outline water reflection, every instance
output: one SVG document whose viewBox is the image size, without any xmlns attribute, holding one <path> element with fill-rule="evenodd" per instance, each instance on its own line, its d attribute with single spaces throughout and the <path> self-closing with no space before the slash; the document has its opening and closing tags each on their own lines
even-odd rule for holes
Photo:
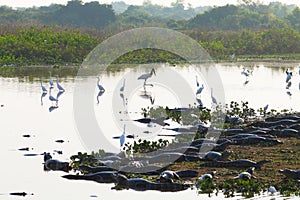
<svg viewBox="0 0 300 200">
<path fill-rule="evenodd" d="M 40 99 L 41 103 L 42 107 L 43 105 L 43 98 L 48 94 L 43 92 L 41 95 Z"/>
<path fill-rule="evenodd" d="M 53 137 L 61 137 L 62 133 L 73 145 L 64 145 L 63 150 L 65 155 L 63 159 L 74 153 L 74 147 L 78 151 L 84 151 L 77 134 L 74 130 L 74 124 L 72 116 L 72 93 L 68 92 L 61 93 L 57 92 L 56 84 L 50 93 L 58 100 L 58 104 L 61 112 L 54 112 L 50 114 L 47 109 L 53 102 L 49 101 L 47 94 L 43 95 L 40 86 L 40 80 L 37 78 L 34 83 L 27 79 L 20 80 L 16 79 L 0 78 L 1 98 L 1 102 L 5 103 L 5 109 L 1 109 L 0 115 L 5 118 L 7 123 L 2 124 L 3 133 L 13 133 L 8 137 L 4 137 L 1 144 L 2 150 L 9 149 L 16 149 L 20 147 L 29 147 L 34 142 L 34 147 L 37 152 L 42 152 L 46 149 L 57 149 L 59 144 L 48 142 L 53 141 Z M 227 97 L 227 103 L 232 100 L 239 101 L 249 101 L 254 108 L 262 105 L 266 105 L 266 101 L 270 102 L 269 108 L 281 108 L 292 107 L 296 109 L 299 107 L 299 98 L 300 82 L 297 90 L 297 80 L 292 76 L 293 83 L 288 92 L 285 88 L 285 71 L 280 68 L 268 68 L 261 66 L 255 69 L 255 77 L 251 77 L 251 83 L 245 88 L 240 84 L 245 81 L 244 76 L 240 75 L 241 70 L 236 66 L 225 67 L 221 64 L 218 69 L 222 77 Z M 41 172 L 43 170 L 38 170 L 41 166 L 40 154 L 29 151 L 26 159 L 30 159 L 24 167 L 20 168 L 19 165 L 3 165 L 3 169 L 1 175 L 8 184 L 3 185 L 3 191 L 12 191 L 18 188 L 24 188 L 27 178 L 26 174 L 36 181 L 30 181 L 30 187 L 43 196 L 43 199 L 55 199 L 59 196 L 66 196 L 70 190 L 75 191 L 70 195 L 84 195 L 89 194 L 93 191 L 98 191 L 99 187 L 105 191 L 109 190 L 107 185 L 96 185 L 91 184 L 87 187 L 84 187 L 80 184 L 69 183 L 60 179 Z M 146 86 L 147 103 L 149 101 L 154 103 L 156 94 L 156 103 L 165 99 L 159 91 L 156 85 L 152 88 Z M 59 184 L 63 184 L 59 191 L 51 194 L 45 192 L 43 187 L 39 185 L 40 180 L 45 181 L 51 185 Z M 2 153 L 1 159 L 14 162 L 20 158 L 25 152 L 15 152 Z M 67 92 L 72 86 L 73 77 L 65 78 L 61 83 Z M 102 80 L 104 84 L 108 80 L 115 81 L 122 80 L 122 77 L 118 75 L 112 76 L 104 76 Z M 177 195 L 191 199 L 197 198 L 194 191 L 185 193 L 178 193 Z M 93 99 L 97 95 L 99 100 L 103 105 L 109 101 L 105 99 L 110 93 L 104 95 L 95 93 Z M 135 193 L 132 191 L 125 191 L 121 194 L 131 195 L 133 199 L 141 198 L 142 193 Z M 103 199 L 113 199 L 115 193 L 111 192 L 103 192 Z M 26 107 L 13 103 L 18 98 L 23 98 L 27 105 Z M 204 103 L 206 103 L 205 92 L 210 100 L 210 95 L 208 91 L 203 90 L 202 98 Z M 195 76 L 194 74 L 187 78 L 191 81 L 191 85 L 195 87 Z M 142 135 L 152 134 L 152 129 L 143 129 Z M 40 103 L 46 106 L 46 112 L 41 112 L 41 108 Z M 11 173 L 6 173 L 13 171 L 18 180 L 11 178 Z M 128 79 L 123 91 L 127 92 L 129 82 Z M 64 126 L 58 127 L 54 125 L 60 123 L 64 120 Z M 169 199 L 171 194 L 167 194 L 161 198 Z M 123 93 L 125 106 L 126 102 L 127 93 Z M 149 192 L 148 194 L 161 196 L 162 194 Z M 217 98 L 218 91 L 217 87 L 213 89 Z M 49 91 L 49 82 L 44 83 Z M 31 111 L 38 114 L 28 116 Z M 13 127 L 17 120 L 19 127 Z M 117 96 L 119 101 L 123 100 L 120 93 L 120 97 Z M 16 116 L 15 113 L 21 110 L 25 109 Z M 111 86 L 109 84 L 107 90 L 111 91 Z M 126 139 L 132 136 L 126 133 Z M 52 111 L 58 108 L 53 105 Z M 19 141 L 11 141 L 19 137 Z M 288 98 L 292 93 L 294 98 Z M 17 145 L 13 142 L 17 142 L 18 147 L 10 145 Z M 73 187 L 82 187 L 77 190 Z M 110 135 L 110 139 L 114 142 L 120 142 L 112 140 Z M 146 92 L 141 90 L 141 94 Z M 101 115 L 103 113 L 99 112 L 97 114 Z M 117 93 L 120 87 L 117 87 Z M 142 98 L 138 96 L 139 101 Z"/>
<path fill-rule="evenodd" d="M 243 84 L 245 87 L 249 82 L 249 80 L 246 80 Z"/>
<path fill-rule="evenodd" d="M 150 102 L 152 106 L 155 102 L 155 98 L 153 94 L 152 93 L 152 92 L 146 90 L 146 88 L 145 86 L 143 92 L 142 90 L 139 96 L 144 99 L 146 99 L 150 101 Z"/>
<path fill-rule="evenodd" d="M 104 91 L 99 91 L 96 97 L 97 103 L 98 104 L 100 103 L 100 99 L 99 101 L 100 97 L 104 94 Z"/>
<path fill-rule="evenodd" d="M 59 91 L 56 96 L 57 101 L 58 100 L 60 96 L 65 92 L 63 91 Z"/>
<path fill-rule="evenodd" d="M 49 108 L 49 112 L 51 112 L 55 110 L 56 109 L 58 109 L 58 105 L 54 105 L 56 106 L 50 106 Z"/>
</svg>

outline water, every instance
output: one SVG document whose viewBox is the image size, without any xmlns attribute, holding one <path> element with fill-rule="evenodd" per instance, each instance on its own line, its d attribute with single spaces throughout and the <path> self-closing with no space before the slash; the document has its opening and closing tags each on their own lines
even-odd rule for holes
<svg viewBox="0 0 300 200">
<path fill-rule="evenodd" d="M 59 96 L 58 107 L 49 113 L 49 108 L 56 104 L 49 101 L 49 90 L 47 95 L 41 98 L 42 94 L 40 84 L 40 78 L 35 78 L 32 82 L 27 78 L 6 78 L 0 77 L 0 106 L 0 120 L 1 134 L 0 149 L 1 167 L 0 173 L 1 181 L 0 193 L 5 194 L 11 192 L 21 192 L 34 193 L 33 197 L 28 195 L 25 199 L 59 199 L 67 197 L 69 199 L 111 199 L 115 198 L 132 199 L 194 199 L 202 197 L 208 198 L 207 194 L 198 196 L 196 189 L 173 193 L 163 193 L 155 191 L 137 192 L 131 190 L 119 191 L 110 190 L 113 184 L 101 184 L 84 181 L 69 181 L 59 177 L 65 174 L 64 172 L 43 172 L 43 156 L 24 156 L 24 154 L 39 154 L 45 151 L 52 153 L 54 158 L 68 161 L 70 156 L 91 147 L 86 140 L 83 133 L 78 133 L 74 115 L 73 95 L 75 84 L 75 79 L 70 77 L 60 78 L 60 82 L 66 91 Z M 109 140 L 111 151 L 119 151 L 119 140 L 113 140 L 112 136 L 122 135 L 123 124 L 128 124 L 128 132 L 138 130 L 135 134 L 148 139 L 157 139 L 157 133 L 163 130 L 159 126 L 153 127 L 135 123 L 138 129 L 129 128 L 133 123 L 129 119 L 143 118 L 140 113 L 142 107 L 149 106 L 179 106 L 180 102 L 176 89 L 172 90 L 161 83 L 153 87 L 147 86 L 146 91 L 155 98 L 154 102 L 150 100 L 149 96 L 142 98 L 143 90 L 142 81 L 137 82 L 135 90 L 128 93 L 123 102 L 118 90 L 122 86 L 124 77 L 126 77 L 125 90 L 130 87 L 130 76 L 137 77 L 144 72 L 127 69 L 125 71 L 101 76 L 101 83 L 106 89 L 105 93 L 97 99 L 96 77 L 79 78 L 80 82 L 92 82 L 95 86 L 92 103 L 96 120 L 107 141 Z M 245 85 L 246 78 L 241 73 L 243 67 L 233 64 L 218 64 L 217 68 L 221 77 L 225 93 L 225 102 L 236 101 L 248 101 L 251 107 L 258 108 L 269 104 L 269 108 L 281 109 L 285 108 L 298 110 L 300 97 L 299 85 L 300 77 L 296 72 L 299 68 L 293 68 L 292 86 L 289 90 L 285 89 L 285 68 L 275 67 L 265 67 L 261 64 L 257 64 L 253 68 L 253 75 L 248 78 L 249 82 Z M 192 92 L 197 91 L 194 67 L 179 67 L 175 70 L 183 76 Z M 203 93 L 201 97 L 204 105 L 210 106 L 210 92 L 206 91 L 209 87 L 201 76 L 205 78 L 210 68 L 204 68 L 199 75 L 199 83 L 205 83 Z M 156 83 L 164 72 L 164 68 L 158 68 L 155 76 L 149 79 L 149 83 Z M 50 93 L 55 97 L 58 92 L 56 86 Z M 224 197 L 220 194 L 209 199 L 221 199 Z M 152 135 L 143 133 L 144 129 L 153 131 Z M 56 150 L 63 150 L 62 156 L 53 152 Z M 29 147 L 30 151 L 21 151 L 17 149 Z M 17 199 L 17 197 L 9 196 L 2 197 L 6 199 Z M 187 99 L 196 104 L 194 96 Z M 64 140 L 64 143 L 57 143 L 56 140 Z M 30 134 L 29 138 L 23 137 L 24 134 Z M 48 81 L 42 83 L 48 87 Z M 288 95 L 286 91 L 289 91 L 292 95 Z M 266 193 L 265 198 L 269 198 Z"/>
</svg>

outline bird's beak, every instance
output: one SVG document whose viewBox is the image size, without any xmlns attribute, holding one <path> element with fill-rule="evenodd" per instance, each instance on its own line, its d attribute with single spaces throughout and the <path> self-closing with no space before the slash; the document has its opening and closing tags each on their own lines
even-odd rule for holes
<svg viewBox="0 0 300 200">
<path fill-rule="evenodd" d="M 154 69 L 153 68 L 153 72 L 156 77 L 156 73 Z"/>
</svg>

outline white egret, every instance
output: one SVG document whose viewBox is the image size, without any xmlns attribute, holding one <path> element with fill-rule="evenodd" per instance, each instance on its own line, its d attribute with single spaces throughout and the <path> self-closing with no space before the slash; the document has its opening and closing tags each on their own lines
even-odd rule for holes
<svg viewBox="0 0 300 200">
<path fill-rule="evenodd" d="M 152 77 L 153 74 L 156 75 L 156 73 L 153 67 L 150 73 L 147 73 L 143 74 L 137 78 L 139 79 L 137 80 L 144 80 L 144 87 L 146 84 L 147 79 Z"/>
<path fill-rule="evenodd" d="M 203 83 L 202 86 L 199 88 L 198 89 L 196 93 L 196 95 L 201 94 L 204 88 L 204 87 Z"/>
<path fill-rule="evenodd" d="M 42 85 L 42 79 L 41 81 L 41 88 L 43 93 L 47 93 L 47 91 L 46 87 Z"/>
<path fill-rule="evenodd" d="M 231 56 L 231 61 L 233 61 L 235 57 L 235 53 L 232 53 Z"/>
<path fill-rule="evenodd" d="M 290 82 L 290 81 L 292 77 L 292 72 L 289 72 L 287 69 L 286 71 L 286 75 L 287 75 L 286 79 L 286 83 Z"/>
<path fill-rule="evenodd" d="M 211 96 L 212 102 L 213 104 L 217 104 L 217 100 L 216 99 L 213 95 L 213 88 L 211 88 Z"/>
<path fill-rule="evenodd" d="M 125 123 L 124 125 L 123 132 L 121 136 L 120 137 L 120 147 L 122 147 L 124 145 L 125 141 Z"/>
<path fill-rule="evenodd" d="M 263 108 L 266 113 L 267 110 L 269 105 L 267 104 L 267 105 L 263 107 L 265 108 Z"/>
<path fill-rule="evenodd" d="M 97 85 L 100 92 L 105 92 L 105 91 L 104 87 L 100 84 L 100 79 L 101 78 L 97 77 L 98 78 Z"/>
<path fill-rule="evenodd" d="M 250 72 L 247 68 L 247 71 L 244 67 L 243 70 L 241 73 L 242 74 L 247 78 L 249 77 L 250 73 Z"/>
<path fill-rule="evenodd" d="M 58 79 L 58 75 L 56 75 L 56 81 L 57 87 L 59 91 L 64 92 L 65 91 L 63 87 L 59 84 Z"/>
<path fill-rule="evenodd" d="M 200 85 L 198 81 L 198 76 L 196 74 L 196 86 L 199 87 Z"/>
<path fill-rule="evenodd" d="M 121 88 L 120 87 L 120 92 L 124 92 L 125 86 L 125 80 L 127 79 L 124 79 L 123 82 L 123 84 Z"/>
<path fill-rule="evenodd" d="M 51 74 L 51 70 L 50 72 L 50 79 L 49 80 L 50 88 L 53 88 L 53 82 Z"/>
</svg>

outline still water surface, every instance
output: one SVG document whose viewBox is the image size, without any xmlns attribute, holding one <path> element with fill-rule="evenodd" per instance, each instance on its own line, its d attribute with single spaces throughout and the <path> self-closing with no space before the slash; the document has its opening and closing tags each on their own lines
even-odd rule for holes
<svg viewBox="0 0 300 200">
<path fill-rule="evenodd" d="M 154 191 L 136 192 L 131 190 L 121 191 L 115 191 L 110 189 L 114 184 L 101 184 L 83 181 L 70 181 L 60 178 L 65 172 L 43 172 L 43 156 L 24 156 L 24 154 L 39 154 L 45 152 L 51 152 L 56 159 L 68 161 L 70 156 L 80 151 L 86 151 L 86 145 L 82 138 L 82 133 L 77 132 L 73 114 L 73 93 L 76 79 L 69 77 L 60 78 L 60 84 L 67 90 L 59 96 L 58 109 L 49 110 L 55 103 L 49 101 L 49 92 L 43 98 L 39 78 L 29 81 L 28 77 L 20 78 L 8 78 L 0 77 L 0 105 L 4 105 L 0 110 L 0 123 L 1 131 L 0 150 L 1 166 L 0 175 L 1 179 L 0 184 L 0 199 L 18 199 L 20 198 L 4 195 L 10 192 L 21 192 L 34 193 L 34 195 L 25 197 L 24 199 L 113 199 L 119 198 L 126 199 L 189 199 L 208 198 L 207 195 L 198 195 L 196 189 L 173 193 L 163 193 Z M 298 65 L 289 66 L 293 72 L 291 89 L 287 90 L 285 81 L 286 77 L 285 68 L 275 67 L 266 67 L 262 64 L 256 64 L 251 69 L 254 73 L 247 79 L 249 83 L 245 84 L 246 77 L 241 74 L 242 66 L 233 64 L 218 64 L 217 68 L 222 80 L 225 94 L 225 102 L 236 101 L 248 101 L 251 107 L 258 108 L 269 104 L 269 108 L 281 109 L 285 108 L 299 110 L 300 94 L 300 76 L 297 72 Z M 149 106 L 178 106 L 178 97 L 167 88 L 159 85 L 152 87 L 147 87 L 148 92 L 156 98 L 154 102 L 141 97 L 143 90 L 142 81 L 140 87 L 136 88 L 135 92 L 127 93 L 129 97 L 122 98 L 119 94 L 119 89 L 122 85 L 125 76 L 132 70 L 126 69 L 125 71 L 101 76 L 101 83 L 107 91 L 101 96 L 97 97 L 98 92 L 96 87 L 97 81 L 96 77 L 82 78 L 81 81 L 95 81 L 94 112 L 99 125 L 106 138 L 110 141 L 115 151 L 119 150 L 119 141 L 111 138 L 122 133 L 123 125 L 127 120 L 121 121 L 123 116 L 114 116 L 116 111 L 112 104 L 118 101 L 119 114 L 128 111 L 129 115 L 124 116 L 131 119 L 142 118 L 140 112 L 142 107 Z M 197 90 L 193 67 L 179 67 L 174 69 L 184 76 L 193 91 Z M 210 92 L 204 92 L 210 87 L 205 84 L 201 98 L 204 105 L 210 106 Z M 142 131 L 136 134 L 143 138 L 157 139 L 156 134 L 144 135 Z M 163 69 L 157 69 L 157 77 L 149 78 L 149 83 L 159 77 L 159 73 L 163 73 Z M 58 92 L 56 86 L 50 93 L 55 97 Z M 138 124 L 141 130 L 153 128 Z M 220 194 L 209 199 L 223 199 L 222 195 Z M 137 78 L 142 72 L 136 71 L 132 75 Z M 29 147 L 31 151 L 21 151 L 17 149 Z M 42 84 L 49 87 L 47 76 Z M 200 71 L 204 78 L 208 69 Z M 55 153 L 56 149 L 63 151 L 62 155 Z M 200 85 L 206 81 L 199 78 Z M 64 143 L 57 143 L 56 140 L 64 140 Z M 23 137 L 24 134 L 30 134 L 29 138 Z M 269 199 L 268 195 L 259 197 Z M 163 130 L 156 128 L 158 132 Z M 129 83 L 128 78 L 125 85 Z"/>
</svg>

